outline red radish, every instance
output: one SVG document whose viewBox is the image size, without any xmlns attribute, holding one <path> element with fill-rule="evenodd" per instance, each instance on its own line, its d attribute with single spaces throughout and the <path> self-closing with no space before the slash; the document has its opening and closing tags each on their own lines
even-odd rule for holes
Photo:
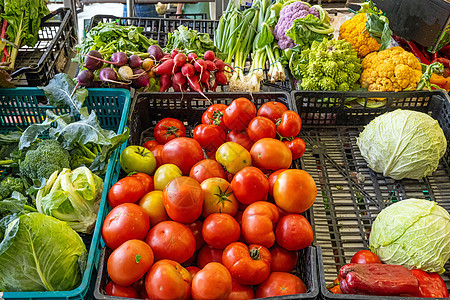
<svg viewBox="0 0 450 300">
<path fill-rule="evenodd" d="M 195 73 L 195 69 L 193 65 L 189 63 L 187 63 L 181 67 L 181 74 L 182 72 L 183 76 L 188 77 L 193 76 Z"/>
<path fill-rule="evenodd" d="M 203 59 L 199 59 L 195 61 L 194 65 L 196 72 L 200 74 L 200 78 L 202 78 L 204 70 L 205 72 L 206 70 L 206 63 Z"/>
<path fill-rule="evenodd" d="M 192 52 L 190 53 L 189 53 L 187 57 L 190 63 L 196 62 L 195 61 L 197 58 L 198 57 L 196 53 Z"/>
<path fill-rule="evenodd" d="M 172 86 L 177 86 L 178 91 L 180 91 L 182 90 L 182 86 L 184 85 L 186 81 L 186 77 L 180 72 L 173 74 L 172 82 Z"/>
<path fill-rule="evenodd" d="M 161 59 L 160 62 L 167 61 L 165 60 L 171 59 L 171 55 L 169 54 L 164 55 Z"/>
<path fill-rule="evenodd" d="M 173 59 L 169 59 L 158 65 L 155 69 L 155 73 L 159 75 L 163 75 L 163 74 L 167 75 L 171 75 L 173 71 L 174 65 L 174 61 Z"/>
<path fill-rule="evenodd" d="M 179 53 L 177 49 L 173 49 L 170 54 L 170 55 L 172 59 Z"/>
<path fill-rule="evenodd" d="M 222 72 L 218 71 L 219 72 L 216 72 L 215 76 L 215 80 L 218 85 L 226 85 L 228 84 L 226 75 Z"/>
<path fill-rule="evenodd" d="M 177 73 L 181 71 L 181 67 L 177 66 L 175 66 L 173 70 L 173 74 Z"/>
<path fill-rule="evenodd" d="M 205 70 L 204 71 L 202 75 L 201 74 L 200 81 L 203 83 L 208 84 L 210 79 L 210 75 L 209 71 Z"/>
<path fill-rule="evenodd" d="M 160 92 L 165 92 L 169 87 L 170 89 L 171 83 L 171 78 L 169 74 L 162 74 L 160 78 Z"/>
<path fill-rule="evenodd" d="M 216 59 L 214 62 L 216 66 L 218 71 L 225 72 L 223 71 L 227 72 L 231 72 L 227 70 L 225 70 L 226 65 L 227 66 L 232 70 L 234 69 L 229 65 L 225 63 L 220 59 Z"/>
<path fill-rule="evenodd" d="M 205 52 L 204 55 L 204 59 L 207 60 L 208 60 L 213 62 L 215 59 L 215 53 L 213 51 L 209 50 Z"/>
<path fill-rule="evenodd" d="M 174 60 L 175 66 L 182 67 L 186 62 L 187 57 L 186 56 L 184 53 L 177 53 L 179 54 L 175 55 Z"/>
<path fill-rule="evenodd" d="M 175 93 L 176 92 L 180 92 L 182 91 L 180 86 L 178 86 L 173 80 L 172 83 L 172 87 Z"/>
<path fill-rule="evenodd" d="M 209 71 L 215 71 L 217 69 L 215 63 L 209 60 L 207 60 L 206 63 L 206 69 Z"/>
<path fill-rule="evenodd" d="M 191 90 L 199 92 L 199 93 L 209 101 L 210 101 L 203 92 L 203 90 L 198 81 L 198 77 L 195 75 L 187 77 L 189 85 L 191 89 Z"/>
</svg>

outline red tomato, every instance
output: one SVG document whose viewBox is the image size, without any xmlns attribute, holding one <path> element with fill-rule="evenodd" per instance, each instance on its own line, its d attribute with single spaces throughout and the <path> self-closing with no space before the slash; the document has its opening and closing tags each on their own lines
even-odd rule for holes
<svg viewBox="0 0 450 300">
<path fill-rule="evenodd" d="M 106 294 L 110 296 L 122 297 L 129 298 L 139 298 L 139 295 L 137 291 L 131 286 L 121 286 L 117 284 L 112 281 L 111 281 L 106 285 L 105 290 Z"/>
<path fill-rule="evenodd" d="M 279 174 L 288 169 L 280 169 L 270 174 L 269 178 L 268 176 L 269 188 L 269 195 L 273 196 L 273 187 L 276 180 Z"/>
<path fill-rule="evenodd" d="M 295 267 L 297 263 L 298 257 L 298 252 L 294 251 L 290 251 L 283 248 L 277 245 L 275 245 L 270 251 L 272 260 L 271 261 L 271 272 L 291 272 Z"/>
<path fill-rule="evenodd" d="M 194 236 L 195 240 L 195 245 L 196 245 L 195 249 L 196 251 L 200 249 L 205 243 L 205 242 L 202 235 L 202 223 L 200 220 L 196 220 L 195 222 L 185 225 L 190 229 Z"/>
<path fill-rule="evenodd" d="M 196 273 L 198 273 L 201 269 L 195 266 L 189 266 L 185 268 L 190 274 L 192 278 L 194 277 Z"/>
<path fill-rule="evenodd" d="M 290 141 L 286 140 L 283 141 L 288 147 L 291 151 L 293 160 L 296 159 L 300 158 L 304 153 L 306 148 L 306 146 L 305 142 L 300 138 L 297 137 Z"/>
<path fill-rule="evenodd" d="M 239 203 L 234 194 L 230 183 L 224 179 L 220 178 L 209 178 L 201 183 L 201 186 L 204 193 L 204 197 L 203 210 L 202 214 L 205 218 L 213 213 L 224 213 L 233 216 L 235 215 L 239 205 Z"/>
<path fill-rule="evenodd" d="M 226 134 L 220 127 L 215 125 L 200 124 L 195 127 L 193 131 L 193 138 L 205 149 L 210 151 L 214 151 L 224 143 L 226 138 Z"/>
<path fill-rule="evenodd" d="M 256 285 L 261 283 L 270 275 L 271 255 L 268 249 L 262 246 L 253 244 L 248 246 L 240 242 L 235 242 L 230 244 L 224 249 L 222 257 L 222 263 L 230 272 L 233 279 L 237 282 L 244 285 Z"/>
<path fill-rule="evenodd" d="M 280 119 L 283 113 L 289 109 L 282 103 L 274 101 L 270 101 L 272 102 L 267 102 L 262 105 L 258 110 L 257 115 L 265 117 L 269 119 L 273 122 L 276 123 L 278 119 Z"/>
<path fill-rule="evenodd" d="M 225 171 L 221 165 L 222 164 L 220 164 L 214 160 L 210 159 L 204 159 L 195 164 L 190 171 L 189 177 L 191 177 L 198 181 L 200 184 L 205 180 L 209 178 L 217 177 L 221 178 L 226 179 L 226 175 Z"/>
<path fill-rule="evenodd" d="M 273 194 L 276 204 L 282 209 L 290 213 L 302 213 L 312 206 L 316 198 L 317 192 L 317 188 L 313 178 L 306 171 L 294 169 L 290 169 L 281 173 L 276 180 L 273 189 Z"/>
<path fill-rule="evenodd" d="M 226 300 L 231 292 L 232 288 L 232 280 L 231 276 L 229 272 L 221 263 L 211 262 L 199 271 L 194 277 L 192 281 L 192 286 L 191 293 L 193 300 L 201 299 L 208 300 L 213 299 L 222 300 Z"/>
<path fill-rule="evenodd" d="M 145 240 L 152 248 L 155 256 L 155 260 L 167 259 L 182 263 L 188 260 L 195 252 L 195 238 L 191 230 L 186 225 L 172 221 L 164 221 L 154 226 L 149 232 Z"/>
<path fill-rule="evenodd" d="M 147 148 L 148 150 L 152 151 L 155 146 L 160 145 L 157 141 L 153 140 L 150 140 L 146 142 L 143 145 L 143 147 Z"/>
<path fill-rule="evenodd" d="M 221 263 L 222 261 L 222 256 L 223 250 L 221 249 L 216 249 L 206 244 L 199 250 L 197 257 L 197 267 L 202 268 L 211 262 L 216 262 Z"/>
<path fill-rule="evenodd" d="M 128 176 L 121 179 L 113 185 L 110 189 L 108 193 L 108 201 L 109 205 L 113 208 L 121 204 L 126 203 L 134 203 L 138 201 L 142 197 L 146 194 L 144 185 L 140 179 L 136 177 Z"/>
<path fill-rule="evenodd" d="M 256 298 L 263 298 L 268 297 L 289 295 L 306 293 L 307 290 L 305 285 L 301 279 L 294 275 L 289 273 L 281 272 L 272 272 L 266 280 L 257 288 L 256 293 Z"/>
<path fill-rule="evenodd" d="M 160 144 L 164 145 L 169 141 L 176 138 L 181 137 L 186 137 L 186 131 L 185 127 L 182 122 L 176 119 L 172 118 L 164 118 L 157 123 L 154 129 L 154 137 L 156 141 Z"/>
<path fill-rule="evenodd" d="M 187 224 L 194 222 L 202 213 L 204 199 L 204 195 L 201 186 L 195 179 L 184 176 L 175 178 L 167 184 L 163 191 L 163 202 L 167 213 L 170 218 L 175 221 Z"/>
<path fill-rule="evenodd" d="M 182 137 L 170 141 L 164 145 L 161 155 L 164 164 L 174 164 L 178 166 L 184 175 L 188 175 L 192 167 L 198 162 L 204 159 L 203 151 L 200 145 L 196 140 L 190 138 Z"/>
<path fill-rule="evenodd" d="M 282 114 L 281 121 L 276 127 L 277 131 L 281 136 L 286 137 L 288 138 L 297 136 L 299 134 L 301 129 L 302 123 L 300 116 L 295 112 L 291 110 L 288 110 Z"/>
<path fill-rule="evenodd" d="M 263 138 L 276 138 L 276 127 L 274 123 L 269 119 L 265 117 L 259 116 L 257 116 L 251 120 L 248 126 L 247 133 L 248 131 L 248 136 L 255 142 Z"/>
<path fill-rule="evenodd" d="M 140 279 L 150 268 L 154 261 L 154 257 L 152 249 L 149 245 L 142 241 L 133 239 L 125 242 L 112 252 L 107 261 L 107 269 L 109 277 L 116 283 L 123 286 L 128 286 Z"/>
<path fill-rule="evenodd" d="M 240 227 L 236 220 L 231 216 L 227 214 L 213 213 L 206 218 L 203 223 L 202 230 L 202 234 L 203 238 L 207 244 L 217 249 L 223 249 L 229 244 L 238 240 L 240 236 Z"/>
<path fill-rule="evenodd" d="M 163 145 L 156 145 L 151 151 L 154 156 L 156 160 L 156 169 L 160 167 L 160 166 L 164 164 L 162 160 L 162 153 Z"/>
<path fill-rule="evenodd" d="M 186 300 L 190 299 L 192 278 L 189 272 L 177 262 L 169 260 L 162 260 L 155 263 L 145 277 L 145 288 L 150 299 L 179 299 Z"/>
<path fill-rule="evenodd" d="M 282 142 L 278 140 L 267 138 L 265 138 L 255 142 L 250 151 L 253 166 L 257 167 L 264 170 L 268 170 L 275 171 L 279 169 L 285 169 L 289 168 L 292 163 L 292 154 L 288 147 Z"/>
<path fill-rule="evenodd" d="M 351 263 L 363 264 L 374 263 L 381 263 L 381 261 L 379 257 L 374 253 L 369 250 L 360 250 L 354 254 L 350 262 Z"/>
<path fill-rule="evenodd" d="M 256 244 L 269 248 L 274 244 L 275 240 L 274 225 L 279 221 L 279 215 L 277 207 L 272 203 L 263 201 L 259 201 L 251 204 L 245 209 L 242 218 L 242 233 L 247 243 Z"/>
<path fill-rule="evenodd" d="M 210 124 L 217 125 L 225 131 L 223 132 L 227 131 L 227 129 L 223 121 L 223 115 L 227 107 L 227 105 L 217 103 L 219 104 L 214 104 L 208 107 L 206 111 L 203 113 L 202 118 L 202 123 L 205 124 Z"/>
<path fill-rule="evenodd" d="M 307 247 L 312 243 L 313 239 L 313 231 L 311 226 L 307 219 L 304 216 L 296 214 L 291 214 L 281 218 L 277 224 L 275 232 L 276 238 L 277 243 L 282 247 L 288 250 L 297 251 L 303 249 Z"/>
<path fill-rule="evenodd" d="M 232 280 L 232 290 L 227 300 L 247 300 L 254 299 L 255 295 L 252 286 L 242 285 L 238 283 L 234 280 Z"/>
<path fill-rule="evenodd" d="M 235 174 L 231 183 L 232 189 L 234 194 L 238 201 L 245 204 L 249 204 L 254 202 L 259 201 L 267 200 L 269 188 L 269 183 L 267 178 L 261 170 L 257 168 L 253 167 L 246 167 Z"/>
<path fill-rule="evenodd" d="M 150 193 L 148 192 L 153 191 L 154 187 L 154 185 L 152 177 L 150 175 L 143 173 L 135 173 L 129 176 L 131 176 L 140 179 L 144 186 L 145 192 L 145 194 Z"/>
<path fill-rule="evenodd" d="M 125 203 L 117 206 L 110 211 L 103 222 L 102 229 L 102 237 L 105 243 L 109 248 L 114 250 L 127 240 L 136 239 L 143 240 L 147 234 L 150 227 L 150 220 L 144 209 L 143 209 L 138 205 L 129 203 Z"/>
<path fill-rule="evenodd" d="M 256 117 L 256 113 L 257 111 L 255 105 L 249 100 L 245 98 L 238 98 L 232 101 L 232 102 L 226 109 L 223 116 L 223 120 L 227 128 L 231 130 L 241 131 L 245 129 L 253 118 Z"/>
<path fill-rule="evenodd" d="M 252 139 L 249 136 L 247 131 L 236 131 L 232 130 L 227 134 L 226 138 L 226 142 L 234 142 L 239 144 L 245 148 L 246 150 L 250 151 L 250 150 L 254 143 Z"/>
</svg>

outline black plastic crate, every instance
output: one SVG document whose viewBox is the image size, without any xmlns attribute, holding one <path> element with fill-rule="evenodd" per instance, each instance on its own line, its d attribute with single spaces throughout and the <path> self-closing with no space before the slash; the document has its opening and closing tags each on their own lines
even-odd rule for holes
<svg viewBox="0 0 450 300">
<path fill-rule="evenodd" d="M 420 111 L 428 114 L 438 120 L 448 140 L 450 140 L 450 101 L 446 93 L 421 91 L 392 93 L 385 92 L 375 93 L 357 93 L 293 91 L 292 96 L 293 104 L 302 118 L 303 126 L 300 135 L 306 142 L 307 148 L 301 159 L 303 169 L 313 176 L 318 188 L 318 195 L 313 207 L 312 225 L 315 230 L 315 245 L 322 247 L 318 254 L 318 262 L 322 299 L 400 299 L 396 297 L 384 297 L 353 295 L 341 295 L 333 294 L 326 289 L 326 285 L 332 283 L 341 267 L 349 262 L 354 253 L 363 249 L 368 249 L 369 244 L 368 239 L 373 221 L 381 210 L 392 203 L 409 198 L 417 198 L 435 201 L 450 212 L 450 142 L 448 145 L 447 152 L 441 160 L 437 170 L 432 175 L 420 180 L 403 179 L 395 180 L 373 171 L 368 167 L 356 144 L 356 139 L 364 126 L 377 116 L 399 108 Z M 345 100 L 353 97 L 368 98 L 387 98 L 386 106 L 378 108 L 370 108 L 360 105 L 349 106 Z M 441 276 L 450 288 L 450 264 L 446 265 L 447 272 Z"/>
<path fill-rule="evenodd" d="M 28 86 L 32 87 L 37 86 L 47 85 L 52 78 L 58 73 L 63 72 L 67 64 L 74 55 L 73 48 L 77 42 L 77 35 L 73 16 L 73 12 L 69 9 L 60 8 L 44 18 L 38 36 L 38 41 L 34 47 L 23 46 L 19 49 L 15 65 L 15 71 L 11 74 L 12 82 L 17 86 Z"/>
</svg>

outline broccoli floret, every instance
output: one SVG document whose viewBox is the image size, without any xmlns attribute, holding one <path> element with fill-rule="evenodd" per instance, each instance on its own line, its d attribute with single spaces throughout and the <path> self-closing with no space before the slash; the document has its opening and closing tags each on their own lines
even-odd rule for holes
<svg viewBox="0 0 450 300">
<path fill-rule="evenodd" d="M 91 165 L 98 154 L 102 150 L 100 146 L 96 144 L 92 143 L 87 143 L 89 144 L 84 145 L 77 143 L 75 148 L 70 152 L 71 157 L 70 162 L 72 169 L 75 169 L 81 166 L 85 166 L 88 167 Z"/>
<path fill-rule="evenodd" d="M 29 177 L 31 179 L 36 179 L 49 178 L 54 171 L 60 171 L 64 168 L 70 168 L 70 155 L 68 151 L 64 149 L 58 141 L 49 139 L 38 142 L 36 149 L 27 151 L 24 160 L 20 162 L 19 169 L 21 175 Z"/>
<path fill-rule="evenodd" d="M 11 196 L 12 192 L 15 191 L 22 193 L 20 194 L 25 194 L 26 190 L 27 187 L 25 186 L 24 181 L 22 178 L 17 178 L 10 176 L 8 176 L 1 181 L 0 182 L 0 200 L 2 200 Z"/>
<path fill-rule="evenodd" d="M 10 195 L 10 189 L 8 187 L 4 186 L 0 186 L 0 201 L 2 201 L 4 199 L 9 197 Z"/>
</svg>

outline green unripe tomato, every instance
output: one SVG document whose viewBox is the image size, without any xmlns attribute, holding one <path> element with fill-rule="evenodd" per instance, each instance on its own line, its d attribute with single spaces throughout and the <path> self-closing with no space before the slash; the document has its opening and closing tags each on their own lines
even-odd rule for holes
<svg viewBox="0 0 450 300">
<path fill-rule="evenodd" d="M 220 163 L 230 174 L 235 174 L 245 167 L 251 166 L 252 162 L 251 156 L 248 150 L 239 144 L 234 142 L 226 142 L 219 147 L 216 152 L 216 161 Z"/>
<path fill-rule="evenodd" d="M 156 171 L 154 177 L 154 189 L 157 190 L 162 191 L 167 184 L 172 180 L 177 177 L 181 177 L 182 176 L 182 172 L 179 167 L 174 164 L 162 164 Z"/>
<path fill-rule="evenodd" d="M 152 175 L 156 168 L 156 160 L 152 152 L 144 147 L 138 146 L 129 146 L 123 150 L 120 155 L 120 163 L 122 168 L 127 174 L 133 172 L 145 173 L 149 175 Z"/>
</svg>

